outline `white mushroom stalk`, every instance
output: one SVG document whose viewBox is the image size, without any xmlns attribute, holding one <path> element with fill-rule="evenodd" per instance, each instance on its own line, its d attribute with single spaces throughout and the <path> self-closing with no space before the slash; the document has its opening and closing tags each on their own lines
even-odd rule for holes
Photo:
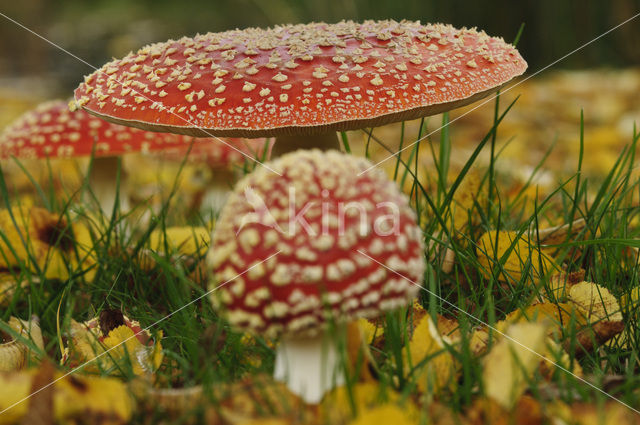
<svg viewBox="0 0 640 425">
<path fill-rule="evenodd" d="M 89 189 L 96 199 L 104 215 L 110 217 L 113 211 L 116 201 L 116 194 L 118 194 L 119 206 L 119 210 L 124 211 L 128 211 L 130 207 L 129 202 L 129 197 L 124 183 L 126 178 L 124 171 L 120 171 L 119 188 L 116 185 L 118 178 L 118 157 L 101 157 L 99 158 L 94 158 L 88 180 L 89 182 Z"/>
<path fill-rule="evenodd" d="M 320 402 L 327 391 L 344 384 L 345 380 L 345 366 L 342 361 L 335 341 L 329 333 L 323 331 L 314 336 L 304 337 L 283 337 L 276 350 L 274 379 L 285 382 L 292 392 L 299 395 L 309 404 L 316 404 Z"/>
<path fill-rule="evenodd" d="M 309 403 L 317 403 L 328 390 L 344 382 L 344 369 L 334 333 L 327 330 L 334 323 L 338 326 L 361 317 L 372 317 L 407 304 L 416 294 L 425 270 L 422 234 L 406 196 L 378 169 L 363 173 L 372 166 L 368 160 L 334 151 L 300 150 L 283 156 L 269 163 L 269 170 L 261 166 L 237 184 L 217 223 L 207 263 L 216 273 L 212 285 L 229 282 L 212 293 L 212 301 L 233 326 L 269 338 L 280 338 L 274 374 L 275 378 L 286 382 L 289 388 Z"/>
</svg>

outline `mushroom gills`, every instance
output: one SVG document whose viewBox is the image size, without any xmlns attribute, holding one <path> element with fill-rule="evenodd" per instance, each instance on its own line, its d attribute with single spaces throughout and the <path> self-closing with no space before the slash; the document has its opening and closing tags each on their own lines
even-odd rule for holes
<svg viewBox="0 0 640 425">
<path fill-rule="evenodd" d="M 119 161 L 118 157 L 112 156 L 96 158 L 94 157 L 88 180 L 91 191 L 96 198 L 103 212 L 107 216 L 111 216 L 116 200 L 116 183 L 119 165 Z M 124 211 L 129 211 L 129 203 L 127 194 L 122 190 L 125 177 L 121 170 L 120 177 L 119 210 Z"/>
<path fill-rule="evenodd" d="M 335 341 L 328 332 L 320 332 L 315 336 L 304 337 L 294 336 L 286 336 L 282 338 L 276 352 L 274 379 L 286 383 L 289 389 L 295 394 L 299 396 L 308 404 L 316 404 L 320 402 L 326 392 L 345 383 L 344 368 Z"/>
<path fill-rule="evenodd" d="M 331 132 L 314 135 L 282 135 L 277 137 L 273 146 L 271 153 L 271 158 L 279 157 L 287 153 L 295 151 L 299 149 L 311 149 L 315 148 L 323 151 L 334 150 L 341 151 L 341 143 L 340 143 L 336 132 L 332 131 Z"/>
</svg>

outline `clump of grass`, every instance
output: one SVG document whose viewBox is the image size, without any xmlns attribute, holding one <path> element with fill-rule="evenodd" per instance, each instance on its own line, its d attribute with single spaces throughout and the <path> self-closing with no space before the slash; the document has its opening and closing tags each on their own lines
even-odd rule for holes
<svg viewBox="0 0 640 425">
<path fill-rule="evenodd" d="M 638 246 L 638 209 L 632 196 L 640 194 L 640 182 L 632 178 L 639 134 L 634 132 L 630 145 L 621 154 L 612 171 L 600 181 L 592 182 L 581 176 L 583 149 L 577 159 L 575 175 L 559 178 L 557 188 L 543 198 L 532 200 L 524 194 L 532 181 L 526 182 L 515 196 L 505 197 L 502 182 L 507 179 L 494 166 L 501 159 L 494 142 L 501 122 L 515 103 L 501 110 L 497 99 L 494 123 L 452 181 L 450 177 L 455 146 L 448 128 L 448 115 L 444 113 L 438 141 L 420 138 L 429 132 L 430 120 L 422 119 L 417 141 L 395 158 L 393 177 L 402 187 L 407 187 L 423 231 L 430 261 L 419 300 L 434 320 L 439 315 L 459 320 L 462 344 L 445 347 L 455 358 L 462 371 L 454 389 L 439 396 L 441 402 L 462 413 L 482 394 L 482 358 L 473 355 L 469 343 L 472 329 L 484 323 L 492 327 L 512 311 L 524 308 L 546 292 L 544 277 L 538 286 L 532 270 L 540 265 L 523 262 L 522 278 L 506 277 L 505 256 L 493 259 L 494 267 L 485 271 L 478 260 L 478 236 L 486 231 L 508 229 L 524 235 L 550 219 L 562 224 L 583 217 L 587 225 L 579 240 L 567 240 L 556 247 L 567 271 L 586 270 L 586 278 L 608 288 L 616 297 L 628 296 L 639 281 L 636 263 L 622 260 L 625 248 Z M 60 361 L 59 343 L 71 320 L 87 320 L 106 308 L 118 308 L 145 326 L 156 324 L 151 333 L 163 332 L 164 364 L 157 373 L 156 384 L 165 387 L 186 387 L 203 384 L 206 389 L 260 374 L 270 374 L 274 358 L 272 342 L 255 335 L 251 340 L 229 328 L 216 314 L 205 295 L 207 288 L 190 280 L 189 274 L 206 253 L 190 262 L 159 253 L 151 254 L 155 264 L 151 270 L 140 265 L 152 231 L 187 223 L 171 214 L 177 183 L 158 212 L 141 227 L 119 214 L 94 226 L 92 255 L 99 260 L 93 266 L 94 277 L 87 280 L 87 270 L 68 264 L 70 277 L 64 281 L 46 279 L 45 271 L 22 266 L 11 271 L 16 278 L 40 282 L 18 290 L 2 312 L 2 321 L 14 316 L 25 318 L 38 314 L 45 339 L 45 354 L 56 362 Z M 638 396 L 637 356 L 640 351 L 640 317 L 631 309 L 624 312 L 628 336 L 579 358 L 570 353 L 570 361 L 580 363 L 589 381 L 598 387 L 612 377 L 625 377 L 613 392 L 625 402 L 634 403 Z M 397 390 L 406 398 L 415 398 L 415 381 L 404 373 L 402 348 L 409 338 L 408 318 L 404 311 L 386 315 L 382 322 L 386 337 L 384 349 L 376 351 L 375 376 L 383 386 Z M 476 202 L 467 214 L 469 220 L 462 234 L 451 226 L 453 197 L 481 153 L 487 147 L 491 152 L 489 167 L 483 170 L 479 190 L 489 194 L 485 202 Z M 550 386 L 568 403 L 576 398 L 599 403 L 605 396 L 569 374 L 559 372 L 549 382 L 538 373 L 530 377 L 531 394 L 545 404 Z M 94 220 L 92 201 L 78 202 L 79 193 L 67 193 L 63 201 L 32 179 L 40 204 L 66 218 L 67 224 L 78 219 Z M 451 271 L 445 273 L 434 258 L 445 249 L 450 249 L 457 259 Z M 49 239 L 53 250 L 69 244 L 67 227 Z M 12 195 L 0 176 L 0 197 L 7 208 L 12 205 Z M 425 151 L 432 155 L 435 174 L 423 169 L 419 160 Z M 370 156 L 369 147 L 376 143 L 391 148 L 372 131 L 368 131 L 366 156 Z M 401 149 L 408 146 L 402 125 L 398 144 Z M 257 164 L 249 160 L 241 168 L 248 174 Z M 419 181 L 418 174 L 432 175 L 433 181 Z M 190 217 L 190 223 L 205 223 L 207 218 Z M 582 123 L 575 129 L 581 133 L 581 147 L 585 136 Z M 214 406 L 219 402 L 211 391 L 207 391 Z M 349 392 L 358 379 L 347 379 Z M 347 134 L 341 135 L 345 146 L 349 146 Z M 122 371 L 129 380 L 134 378 L 130 372 Z M 542 161 L 535 170 L 545 168 Z"/>
</svg>

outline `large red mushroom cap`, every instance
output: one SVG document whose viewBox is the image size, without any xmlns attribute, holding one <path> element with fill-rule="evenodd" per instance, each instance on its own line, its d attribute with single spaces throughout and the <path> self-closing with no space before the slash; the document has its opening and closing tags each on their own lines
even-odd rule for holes
<svg viewBox="0 0 640 425">
<path fill-rule="evenodd" d="M 193 138 L 174 134 L 148 132 L 125 126 L 112 124 L 91 115 L 82 110 L 71 111 L 66 102 L 59 100 L 42 103 L 34 109 L 25 113 L 0 133 L 0 159 L 5 159 L 12 156 L 23 159 L 50 158 L 63 158 L 89 156 L 94 152 L 95 143 L 95 157 L 116 156 L 131 152 L 148 152 L 191 143 Z"/>
<path fill-rule="evenodd" d="M 526 70 L 527 64 L 512 45 L 474 29 L 457 29 L 449 25 L 401 21 L 366 21 L 362 23 L 345 21 L 334 24 L 318 23 L 278 26 L 266 29 L 253 28 L 200 35 L 149 45 L 123 58 L 111 61 L 88 77 L 75 91 L 76 103 L 88 111 L 107 120 L 148 130 L 165 131 L 204 137 L 210 136 L 257 137 L 304 134 L 309 135 L 367 127 L 439 113 L 474 101 L 497 89 Z"/>
<path fill-rule="evenodd" d="M 239 182 L 224 208 L 216 225 L 208 261 L 215 274 L 212 301 L 222 309 L 233 326 L 269 336 L 315 334 L 330 318 L 339 319 L 377 316 L 383 311 L 404 305 L 416 295 L 425 270 L 424 250 L 421 232 L 407 198 L 381 170 L 361 173 L 372 166 L 368 160 L 334 151 L 300 150 L 281 157 L 269 164 L 282 176 L 260 167 Z"/>
</svg>

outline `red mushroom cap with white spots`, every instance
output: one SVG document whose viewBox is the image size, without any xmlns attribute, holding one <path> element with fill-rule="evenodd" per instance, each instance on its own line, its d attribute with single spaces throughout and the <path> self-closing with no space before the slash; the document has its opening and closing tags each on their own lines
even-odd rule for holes
<svg viewBox="0 0 640 425">
<path fill-rule="evenodd" d="M 0 136 L 0 160 L 13 156 L 21 159 L 78 157 L 91 155 L 95 148 L 95 157 L 114 156 L 131 152 L 145 152 L 165 149 L 174 146 L 190 144 L 194 138 L 168 133 L 155 133 L 110 123 L 95 117 L 82 110 L 71 111 L 65 101 L 51 101 L 40 104 L 33 110 L 27 112 L 3 130 Z"/>
<path fill-rule="evenodd" d="M 213 168 L 229 168 L 243 164 L 245 160 L 249 160 L 253 159 L 260 161 L 269 157 L 269 153 L 273 143 L 264 138 L 254 139 L 248 139 L 228 138 L 223 141 L 219 140 L 205 138 L 194 141 L 193 145 L 189 145 L 172 148 L 162 152 L 162 157 L 172 160 L 181 161 L 188 153 L 188 161 L 196 163 L 204 163 Z"/>
<path fill-rule="evenodd" d="M 300 150 L 285 155 L 270 163 L 270 167 L 282 176 L 260 167 L 239 182 L 227 202 L 216 225 L 208 262 L 214 273 L 212 300 L 233 326 L 272 337 L 279 335 L 313 334 L 323 328 L 329 317 L 350 319 L 377 316 L 383 311 L 404 305 L 417 294 L 425 268 L 422 234 L 407 198 L 381 170 L 374 170 L 358 175 L 372 166 L 368 160 L 334 151 Z"/>
<path fill-rule="evenodd" d="M 401 21 L 366 21 L 362 23 L 344 21 L 336 24 L 318 23 L 278 26 L 266 29 L 253 28 L 200 35 L 149 45 L 123 58 L 108 63 L 85 79 L 75 92 L 76 103 L 91 113 L 113 122 L 156 131 L 166 131 L 197 136 L 261 137 L 282 135 L 313 134 L 356 129 L 435 114 L 472 102 L 497 89 L 526 70 L 527 64 L 512 45 L 474 29 L 457 29 L 449 25 Z"/>
</svg>

